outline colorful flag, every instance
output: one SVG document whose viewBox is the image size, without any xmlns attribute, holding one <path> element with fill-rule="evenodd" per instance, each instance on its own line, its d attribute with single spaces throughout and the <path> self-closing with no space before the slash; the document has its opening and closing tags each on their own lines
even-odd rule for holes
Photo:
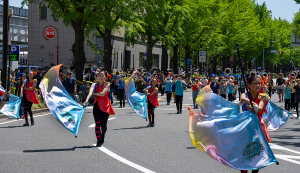
<svg viewBox="0 0 300 173">
<path fill-rule="evenodd" d="M 270 101 L 269 101 L 266 107 L 267 113 L 262 115 L 262 117 L 264 121 L 266 127 L 268 131 L 275 131 L 284 125 L 288 119 L 290 114 L 291 113 L 287 111 L 278 106 L 274 103 Z"/>
<path fill-rule="evenodd" d="M 75 135 L 77 135 L 78 131 L 84 111 L 84 107 L 76 102 L 68 93 L 65 89 L 61 82 L 60 83 L 59 70 L 61 65 L 57 65 L 57 66 L 52 67 L 45 75 L 39 86 L 40 86 L 41 91 L 44 99 L 49 109 L 53 115 L 57 120 L 59 122 L 67 129 Z"/>
<path fill-rule="evenodd" d="M 18 97 L 12 94 L 11 95 L 9 99 L 9 102 L 8 100 L 0 111 L 0 113 L 1 113 L 7 116 L 14 118 L 19 119 L 19 114 L 21 103 L 21 98 Z M 0 90 L 4 93 L 5 93 L 5 89 L 1 86 L 0 85 Z M 3 93 L 3 97 L 2 95 L 1 100 L 3 99 L 4 95 Z"/>
<path fill-rule="evenodd" d="M 204 152 L 214 159 L 226 166 L 241 170 L 257 170 L 277 162 L 277 161 L 270 147 L 262 129 L 257 116 L 250 111 L 241 113 L 237 113 L 238 106 L 236 103 L 232 103 L 213 93 L 208 85 L 201 90 L 196 101 L 200 108 L 201 113 L 193 112 L 188 106 L 189 112 L 189 127 L 190 135 L 193 145 L 198 149 Z"/>
<path fill-rule="evenodd" d="M 139 92 L 135 90 L 135 84 L 132 78 L 130 78 L 126 80 L 125 90 L 127 101 L 132 108 L 137 114 L 143 118 L 147 119 L 147 104 L 146 99 L 147 101 L 147 97 L 146 95 Z"/>
</svg>

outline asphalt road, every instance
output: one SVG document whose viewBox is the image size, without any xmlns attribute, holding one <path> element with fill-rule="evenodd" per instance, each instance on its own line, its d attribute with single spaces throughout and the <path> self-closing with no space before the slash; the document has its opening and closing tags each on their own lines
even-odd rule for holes
<svg viewBox="0 0 300 173">
<path fill-rule="evenodd" d="M 214 160 L 204 153 L 194 148 L 189 136 L 188 127 L 188 111 L 185 107 L 182 114 L 176 114 L 176 107 L 172 100 L 172 105 L 166 105 L 166 98 L 159 96 L 159 100 L 160 107 L 155 110 L 155 127 L 146 128 L 148 123 L 134 112 L 126 102 L 126 108 L 119 108 L 118 101 L 113 104 L 116 115 L 110 116 L 106 138 L 103 147 L 98 148 L 94 147 L 96 140 L 93 127 L 89 127 L 94 123 L 91 106 L 86 109 L 79 131 L 77 138 L 59 124 L 51 114 L 45 114 L 35 115 L 35 126 L 23 127 L 24 120 L 4 119 L 0 121 L 0 173 L 13 172 L 102 172 L 114 173 L 151 172 L 157 172 L 180 173 L 184 172 L 223 173 L 238 172 L 240 171 L 226 167 Z M 275 164 L 261 170 L 261 172 L 283 173 L 281 172 L 297 173 L 300 169 L 300 121 L 293 116 L 290 116 L 289 120 L 282 128 L 275 132 L 269 132 L 273 141 L 272 148 L 280 164 L 279 167 Z M 192 98 L 191 90 L 185 91 L 183 104 L 192 106 Z M 276 94 L 271 100 L 283 107 L 283 103 L 278 103 L 278 98 Z"/>
</svg>

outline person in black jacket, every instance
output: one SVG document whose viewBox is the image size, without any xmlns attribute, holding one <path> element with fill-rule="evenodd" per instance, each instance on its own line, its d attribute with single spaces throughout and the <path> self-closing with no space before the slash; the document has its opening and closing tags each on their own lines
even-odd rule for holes
<svg viewBox="0 0 300 173">
<path fill-rule="evenodd" d="M 300 120 L 299 115 L 298 106 L 299 108 L 300 98 L 300 79 L 297 79 L 296 81 L 296 85 L 294 86 L 295 92 L 296 90 L 295 95 L 295 100 L 294 101 L 296 105 L 297 119 Z"/>
</svg>

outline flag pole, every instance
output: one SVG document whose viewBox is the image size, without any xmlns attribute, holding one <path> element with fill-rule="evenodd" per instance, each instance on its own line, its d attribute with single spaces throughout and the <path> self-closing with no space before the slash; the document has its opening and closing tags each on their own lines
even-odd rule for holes
<svg viewBox="0 0 300 173">
<path fill-rule="evenodd" d="M 242 76 L 245 86 L 247 93 L 249 93 L 249 89 L 247 84 L 246 81 L 244 74 L 243 66 L 242 65 L 240 56 L 239 45 L 240 44 L 236 43 L 236 46 L 239 59 L 239 63 L 241 71 Z M 253 104 L 250 95 L 249 97 L 250 103 L 252 108 L 253 108 Z M 277 160 L 276 164 L 279 165 L 279 163 Z"/>
</svg>

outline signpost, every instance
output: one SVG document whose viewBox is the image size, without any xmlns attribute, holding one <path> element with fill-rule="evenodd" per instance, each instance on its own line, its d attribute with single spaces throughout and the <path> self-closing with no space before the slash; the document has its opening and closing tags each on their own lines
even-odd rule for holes
<svg viewBox="0 0 300 173">
<path fill-rule="evenodd" d="M 191 65 L 191 58 L 187 58 L 186 63 L 186 70 L 189 74 L 190 73 Z"/>
<path fill-rule="evenodd" d="M 46 26 L 43 31 L 43 35 L 46 40 L 49 40 L 55 37 L 57 33 L 57 66 L 59 63 L 59 34 L 57 28 L 53 26 L 49 25 L 50 26 Z"/>
<path fill-rule="evenodd" d="M 19 45 L 11 45 L 10 47 L 10 51 L 8 51 L 9 56 L 10 54 L 9 60 L 12 61 L 19 61 L 20 47 Z"/>
<path fill-rule="evenodd" d="M 201 74 L 203 74 L 203 63 L 206 62 L 206 51 L 199 51 L 199 62 L 202 62 L 202 69 L 201 67 L 202 70 Z"/>
</svg>

